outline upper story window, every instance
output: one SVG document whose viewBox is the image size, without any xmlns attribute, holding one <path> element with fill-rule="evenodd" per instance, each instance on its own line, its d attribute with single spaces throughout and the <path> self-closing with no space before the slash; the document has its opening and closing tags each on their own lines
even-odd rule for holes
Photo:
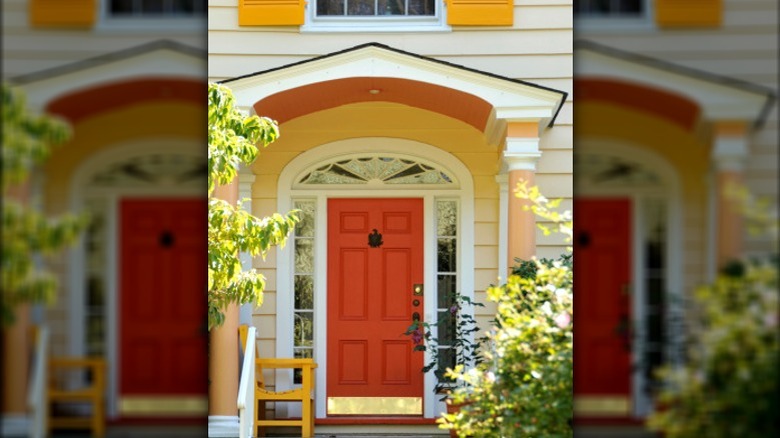
<svg viewBox="0 0 780 438">
<path fill-rule="evenodd" d="M 448 29 L 444 19 L 442 4 L 443 0 L 317 0 L 311 3 L 316 6 L 307 6 L 307 18 L 302 30 L 317 31 L 340 31 L 357 32 L 386 31 L 407 31 L 444 30 Z"/>
<path fill-rule="evenodd" d="M 318 17 L 331 16 L 387 16 L 434 16 L 436 13 L 435 0 L 318 0 L 316 13 Z"/>
<path fill-rule="evenodd" d="M 166 18 L 185 17 L 201 16 L 206 14 L 206 0 L 109 0 L 108 5 L 108 15 L 118 18 L 142 17 L 146 18 L 153 17 L 162 17 Z"/>
<path fill-rule="evenodd" d="M 613 28 L 622 30 L 647 28 L 653 25 L 650 8 L 651 0 L 574 0 L 574 15 L 579 31 L 598 31 Z"/>
</svg>

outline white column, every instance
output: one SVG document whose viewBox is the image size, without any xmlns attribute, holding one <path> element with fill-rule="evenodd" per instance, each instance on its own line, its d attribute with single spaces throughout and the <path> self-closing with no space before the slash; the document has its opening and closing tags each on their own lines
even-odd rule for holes
<svg viewBox="0 0 780 438">
<path fill-rule="evenodd" d="M 534 213 L 523 208 L 530 203 L 515 197 L 515 192 L 518 182 L 525 181 L 529 187 L 535 185 L 536 164 L 541 155 L 539 148 L 539 138 L 533 137 L 508 137 L 506 141 L 506 147 L 503 158 L 508 174 L 507 233 L 507 249 L 506 260 L 508 269 L 515 264 L 515 258 L 526 260 L 536 256 L 536 225 Z"/>
</svg>

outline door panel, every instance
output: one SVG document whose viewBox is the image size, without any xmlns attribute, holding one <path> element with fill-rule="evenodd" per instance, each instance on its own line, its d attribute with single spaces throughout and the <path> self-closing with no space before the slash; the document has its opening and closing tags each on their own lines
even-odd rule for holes
<svg viewBox="0 0 780 438">
<path fill-rule="evenodd" d="M 413 308 L 413 284 L 423 282 L 423 199 L 330 199 L 328 203 L 328 320 L 327 390 L 329 415 L 349 412 L 369 415 L 422 413 L 423 382 L 422 365 L 423 355 L 414 354 L 411 339 L 403 334 L 411 323 L 413 312 L 425 313 L 422 304 Z M 407 402 L 420 405 L 412 409 L 406 406 L 403 412 L 387 410 L 389 403 L 378 400 L 401 396 Z M 375 247 L 368 243 L 375 228 L 383 243 Z M 338 406 L 350 406 L 341 411 Z"/>
<path fill-rule="evenodd" d="M 205 294 L 207 245 L 206 228 L 207 205 L 204 199 L 127 199 L 120 202 L 120 248 L 119 349 L 120 365 L 119 388 L 120 397 L 126 399 L 145 397 L 144 401 L 166 396 L 194 396 L 205 397 L 207 393 L 206 304 Z"/>
<path fill-rule="evenodd" d="M 580 414 L 595 413 L 621 415 L 628 415 L 631 386 L 631 345 L 630 341 L 631 301 L 631 201 L 626 199 L 588 199 L 575 201 L 575 212 L 574 273 L 575 283 L 574 304 L 577 314 L 574 342 L 574 372 L 575 410 Z"/>
</svg>

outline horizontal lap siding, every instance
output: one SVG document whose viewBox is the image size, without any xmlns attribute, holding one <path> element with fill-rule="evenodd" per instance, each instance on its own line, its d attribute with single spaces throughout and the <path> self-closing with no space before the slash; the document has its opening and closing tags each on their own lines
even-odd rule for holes
<svg viewBox="0 0 780 438">
<path fill-rule="evenodd" d="M 722 26 L 715 28 L 663 30 L 611 31 L 596 31 L 583 26 L 576 36 L 620 49 L 645 55 L 688 67 L 766 86 L 778 93 L 778 2 L 773 0 L 724 0 L 724 10 Z M 750 139 L 750 155 L 745 168 L 746 183 L 755 194 L 776 200 L 778 192 L 777 182 L 778 156 L 778 106 L 776 102 L 764 125 Z M 767 239 L 757 239 L 746 235 L 746 248 L 750 254 L 764 254 L 774 244 Z M 709 239 L 703 238 L 697 244 L 697 254 L 702 258 L 706 251 L 705 242 Z M 697 273 L 704 272 L 703 268 L 698 266 L 687 266 Z M 687 283 L 696 284 L 693 275 L 688 275 Z"/>
<path fill-rule="evenodd" d="M 172 26 L 170 24 L 152 27 L 125 29 L 111 28 L 99 18 L 92 29 L 81 29 L 33 28 L 29 26 L 28 0 L 3 0 L 2 5 L 3 53 L 2 74 L 4 79 L 65 65 L 81 60 L 133 47 L 161 39 L 168 39 L 201 49 L 206 49 L 205 19 L 191 21 L 187 24 Z M 150 20 L 143 20 L 147 25 Z"/>
</svg>

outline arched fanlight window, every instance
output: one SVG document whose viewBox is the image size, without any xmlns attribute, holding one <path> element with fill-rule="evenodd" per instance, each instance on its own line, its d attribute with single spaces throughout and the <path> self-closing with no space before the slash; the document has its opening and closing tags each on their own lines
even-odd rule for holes
<svg viewBox="0 0 780 438">
<path fill-rule="evenodd" d="M 435 165 L 410 158 L 386 155 L 379 156 L 362 156 L 338 159 L 305 172 L 295 181 L 300 185 L 343 185 L 386 184 L 409 185 L 415 184 L 434 185 L 452 185 L 456 184 L 451 174 Z"/>
<path fill-rule="evenodd" d="M 141 155 L 113 163 L 92 177 L 90 184 L 101 187 L 111 186 L 116 187 L 140 186 L 153 185 L 153 186 L 168 185 L 201 184 L 207 175 L 207 167 L 203 157 L 191 155 L 172 153 L 159 153 L 155 154 Z"/>
<path fill-rule="evenodd" d="M 604 154 L 580 154 L 576 157 L 575 170 L 575 178 L 579 182 L 601 187 L 651 186 L 659 186 L 663 184 L 662 179 L 651 168 L 636 161 Z"/>
</svg>

